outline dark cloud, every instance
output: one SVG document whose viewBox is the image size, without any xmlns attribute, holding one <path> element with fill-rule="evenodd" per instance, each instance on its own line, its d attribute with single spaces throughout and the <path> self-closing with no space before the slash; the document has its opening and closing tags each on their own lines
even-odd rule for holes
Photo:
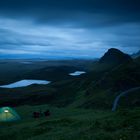
<svg viewBox="0 0 140 140">
<path fill-rule="evenodd" d="M 76 0 L 27 0 L 4 0 L 0 1 L 0 14 L 4 16 L 11 16 L 23 18 L 28 18 L 26 17 L 32 18 L 40 23 L 47 23 L 45 22 L 52 24 L 66 24 L 73 23 L 76 27 L 76 22 L 79 26 L 79 24 L 86 26 L 98 26 L 103 26 L 103 24 L 112 25 L 119 23 L 128 22 L 139 22 L 140 20 L 140 1 L 138 0 Z"/>
<path fill-rule="evenodd" d="M 63 57 L 61 56 L 70 57 L 93 57 L 92 53 L 97 57 L 101 56 L 106 50 L 111 47 L 115 47 L 120 49 L 128 53 L 134 52 L 140 49 L 140 45 L 139 41 L 140 35 L 140 0 L 0 0 L 0 54 L 25 54 L 32 55 L 34 54 L 39 55 L 53 56 Z"/>
</svg>

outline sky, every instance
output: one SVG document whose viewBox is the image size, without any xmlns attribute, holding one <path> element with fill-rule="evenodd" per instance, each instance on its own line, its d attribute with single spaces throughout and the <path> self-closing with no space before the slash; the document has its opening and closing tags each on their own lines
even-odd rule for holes
<svg viewBox="0 0 140 140">
<path fill-rule="evenodd" d="M 87 59 L 98 58 L 102 56 L 109 48 L 117 48 L 123 51 L 123 52 L 131 54 L 137 52 L 140 48 L 140 0 L 0 0 L 0 58 L 36 58 L 57 59 L 61 59 L 78 58 Z"/>
</svg>

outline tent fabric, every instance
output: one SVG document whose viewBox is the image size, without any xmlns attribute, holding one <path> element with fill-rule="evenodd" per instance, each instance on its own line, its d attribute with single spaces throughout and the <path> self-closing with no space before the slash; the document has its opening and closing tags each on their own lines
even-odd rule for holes
<svg viewBox="0 0 140 140">
<path fill-rule="evenodd" d="M 0 108 L 0 122 L 6 122 L 20 120 L 20 117 L 15 110 L 9 107 L 4 107 Z"/>
</svg>

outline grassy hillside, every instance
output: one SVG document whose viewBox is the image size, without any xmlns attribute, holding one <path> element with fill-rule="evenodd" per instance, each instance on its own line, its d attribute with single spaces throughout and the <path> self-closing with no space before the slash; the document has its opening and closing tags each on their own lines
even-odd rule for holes
<svg viewBox="0 0 140 140">
<path fill-rule="evenodd" d="M 83 69 L 87 71 L 91 68 L 90 67 L 94 61 L 95 60 L 69 60 L 51 61 L 44 60 L 40 61 L 34 60 L 24 60 L 20 59 L 22 60 L 0 60 L 0 85 L 11 83 L 19 80 L 27 78 L 28 79 L 38 79 L 36 78 L 47 80 L 58 80 L 67 78 L 66 74 L 67 74 L 76 70 L 83 70 Z M 64 77 L 66 78 L 63 78 Z"/>
<path fill-rule="evenodd" d="M 22 119 L 20 122 L 6 123 L 0 123 L 0 140 L 28 140 L 26 139 L 35 140 L 72 140 L 70 139 L 79 140 L 92 140 L 90 139 L 99 140 L 139 140 L 140 136 L 139 132 L 140 130 L 139 126 L 140 124 L 139 120 L 140 114 L 140 109 L 138 108 L 133 109 L 135 110 L 122 110 L 115 112 L 106 111 L 102 110 L 78 109 L 66 108 L 56 108 L 45 105 L 41 106 L 23 106 L 16 108 L 17 112 L 21 115 Z M 51 116 L 47 118 L 42 117 L 42 118 L 37 119 L 33 119 L 31 116 L 33 111 L 42 109 L 41 110 L 43 111 L 49 108 L 51 112 Z"/>
<path fill-rule="evenodd" d="M 51 67 L 51 69 L 43 68 L 38 70 L 33 73 L 34 76 L 40 76 L 45 77 L 45 75 L 60 79 L 48 85 L 33 85 L 28 87 L 11 89 L 0 89 L 1 94 L 0 95 L 1 99 L 0 106 L 14 106 L 27 104 L 28 105 L 44 104 L 48 104 L 59 107 L 64 107 L 68 106 L 73 107 L 96 108 L 103 109 L 112 109 L 112 104 L 116 96 L 122 92 L 131 88 L 135 87 L 140 86 L 140 65 L 137 60 L 134 61 L 122 63 L 116 66 L 106 67 L 105 63 L 96 62 L 92 63 L 92 70 L 80 76 L 76 77 L 66 76 L 66 74 L 73 70 L 75 67 L 64 66 L 56 67 Z M 139 106 L 139 92 L 133 98 L 129 98 L 128 106 Z M 36 74 L 39 70 L 39 74 L 37 75 Z M 126 102 L 124 99 L 124 104 Z M 30 76 L 32 77 L 32 73 Z"/>
<path fill-rule="evenodd" d="M 27 78 L 25 79 L 46 79 L 54 82 L 55 81 L 65 80 L 70 78 L 72 77 L 67 74 L 74 72 L 78 70 L 82 70 L 82 68 L 81 68 L 77 66 L 78 67 L 70 66 L 54 66 L 52 67 L 47 67 L 37 70 L 35 70 L 29 73 L 26 73 L 25 77 Z"/>
<path fill-rule="evenodd" d="M 79 140 L 140 140 L 140 120 L 139 122 L 140 114 L 140 90 L 134 91 L 126 95 L 121 97 L 117 106 L 117 111 L 113 112 L 111 111 L 113 103 L 117 96 L 123 92 L 135 87 L 140 87 L 140 63 L 139 58 L 133 60 L 127 55 L 119 52 L 119 55 L 113 56 L 107 53 L 103 57 L 102 61 L 90 62 L 92 61 L 74 61 L 52 62 L 38 62 L 32 66 L 21 66 L 21 64 L 13 64 L 10 62 L 9 68 L 7 63 L 0 63 L 0 66 L 4 66 L 0 69 L 1 83 L 7 83 L 11 81 L 19 80 L 24 78 L 53 80 L 52 84 L 44 85 L 37 85 L 35 84 L 27 87 L 8 89 L 0 88 L 0 107 L 7 106 L 13 106 L 21 116 L 22 120 L 18 122 L 4 123 L 0 123 L 0 140 L 72 140 L 70 139 Z M 35 111 L 44 111 L 48 109 L 50 110 L 51 114 L 48 118 L 42 117 L 38 119 L 33 119 L 31 114 Z M 76 70 L 84 70 L 88 73 L 75 77 L 71 76 L 67 74 Z M 123 62 L 119 59 L 123 57 Z M 112 63 L 113 58 L 116 63 Z"/>
</svg>

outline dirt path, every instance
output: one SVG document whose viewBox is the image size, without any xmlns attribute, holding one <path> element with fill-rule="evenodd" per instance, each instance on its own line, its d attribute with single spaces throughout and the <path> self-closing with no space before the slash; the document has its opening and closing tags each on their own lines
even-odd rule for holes
<svg viewBox="0 0 140 140">
<path fill-rule="evenodd" d="M 136 88 L 132 88 L 119 94 L 115 99 L 113 103 L 112 110 L 112 111 L 116 111 L 119 101 L 121 97 L 126 95 L 132 92 L 136 91 L 140 89 L 140 87 L 134 87 Z"/>
</svg>

